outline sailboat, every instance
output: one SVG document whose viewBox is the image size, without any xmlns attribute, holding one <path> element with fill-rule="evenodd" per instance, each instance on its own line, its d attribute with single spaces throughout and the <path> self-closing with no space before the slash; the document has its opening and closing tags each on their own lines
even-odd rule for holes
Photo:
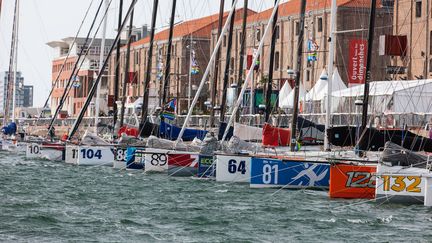
<svg viewBox="0 0 432 243">
<path fill-rule="evenodd" d="M 24 152 L 26 147 L 24 143 L 20 142 L 24 139 L 24 135 L 18 137 L 18 128 L 15 119 L 16 94 L 17 90 L 18 80 L 17 72 L 18 64 L 18 40 L 19 16 L 20 0 L 15 0 L 13 24 L 10 54 L 9 69 L 8 73 L 6 94 L 4 114 L 2 131 L 3 135 L 3 138 L 1 142 L 1 149 L 4 150 L 14 152 Z"/>
</svg>

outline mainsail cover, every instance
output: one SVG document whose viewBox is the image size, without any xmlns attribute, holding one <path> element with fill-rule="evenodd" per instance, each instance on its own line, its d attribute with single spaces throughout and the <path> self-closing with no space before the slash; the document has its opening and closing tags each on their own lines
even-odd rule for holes
<svg viewBox="0 0 432 243">
<path fill-rule="evenodd" d="M 172 140 L 176 140 L 180 134 L 181 128 L 176 126 L 162 121 L 160 124 L 159 133 L 160 137 L 165 139 Z M 183 142 L 184 141 L 193 141 L 194 139 L 195 138 L 199 138 L 201 140 L 203 140 L 208 131 L 204 130 L 193 129 L 187 128 L 184 133 L 182 137 Z"/>
<path fill-rule="evenodd" d="M 234 136 L 246 141 L 262 141 L 263 128 L 251 126 L 241 124 L 239 123 L 235 123 L 234 126 Z"/>
<path fill-rule="evenodd" d="M 159 138 L 154 136 L 150 136 L 147 140 L 147 147 L 150 148 L 162 149 L 171 150 L 183 151 L 198 152 L 201 150 L 201 147 L 192 145 L 189 145 L 182 142 L 177 143 L 177 145 L 175 141 Z"/>
<path fill-rule="evenodd" d="M 311 121 L 299 116 L 297 120 L 297 126 L 300 133 L 300 137 L 304 145 L 305 144 L 318 144 L 322 143 L 324 139 L 325 125 L 319 124 L 317 124 Z"/>
<path fill-rule="evenodd" d="M 96 134 L 94 133 L 89 132 L 91 131 L 86 130 L 83 137 L 82 136 L 81 144 L 84 145 L 91 145 L 89 146 L 96 145 L 109 145 L 110 143 L 101 138 Z"/>
<path fill-rule="evenodd" d="M 282 128 L 275 127 L 267 123 L 265 123 L 263 129 L 263 145 L 266 146 L 289 146 L 290 142 L 291 134 L 291 130 Z"/>
<path fill-rule="evenodd" d="M 357 128 L 353 126 L 343 126 L 341 127 L 334 127 L 329 129 L 329 141 L 332 145 L 344 147 L 345 146 L 354 146 L 358 144 L 360 148 L 365 148 L 370 151 L 377 151 L 385 146 L 386 142 L 392 142 L 412 151 L 421 151 L 432 152 L 432 139 L 420 136 L 409 131 L 401 129 L 385 129 L 367 128 L 357 143 L 356 132 Z"/>
<path fill-rule="evenodd" d="M 419 153 L 413 152 L 404 148 L 403 147 L 391 142 L 387 142 L 383 151 L 381 160 L 384 165 L 391 166 L 411 166 L 419 168 L 426 168 L 428 157 L 425 155 Z"/>
</svg>

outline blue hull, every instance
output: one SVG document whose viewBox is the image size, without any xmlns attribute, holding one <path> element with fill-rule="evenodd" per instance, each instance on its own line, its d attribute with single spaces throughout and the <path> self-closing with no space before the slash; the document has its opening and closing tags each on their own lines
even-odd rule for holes
<svg viewBox="0 0 432 243">
<path fill-rule="evenodd" d="M 257 187 L 255 188 L 266 187 L 299 189 L 306 188 L 329 188 L 330 168 L 329 164 L 313 162 L 311 161 L 292 161 L 271 159 L 253 158 L 251 164 L 251 187 Z"/>
</svg>

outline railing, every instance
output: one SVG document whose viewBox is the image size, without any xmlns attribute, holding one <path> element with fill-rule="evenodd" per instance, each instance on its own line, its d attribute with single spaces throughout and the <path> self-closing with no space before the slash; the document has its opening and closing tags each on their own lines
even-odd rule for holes
<svg viewBox="0 0 432 243">
<path fill-rule="evenodd" d="M 427 124 L 432 123 L 432 113 L 417 114 L 411 113 L 390 113 L 392 114 L 370 115 L 368 116 L 368 120 L 373 127 L 378 124 L 383 127 L 401 127 L 405 125 L 411 127 L 425 127 Z M 332 113 L 331 123 L 333 126 L 350 125 L 356 126 L 360 124 L 361 118 L 361 113 Z M 255 126 L 262 126 L 264 123 L 265 115 L 256 114 L 254 115 L 241 115 L 239 123 Z M 282 127 L 288 127 L 291 123 L 292 114 L 276 114 L 271 116 L 271 124 Z M 209 115 L 193 115 L 190 120 L 188 126 L 200 128 L 208 128 L 209 124 Z M 47 118 L 38 119 L 34 118 L 18 118 L 20 125 L 35 126 L 47 126 L 51 119 Z M 313 114 L 301 114 L 300 116 L 313 122 L 320 124 L 325 124 L 325 114 L 311 113 Z M 57 126 L 72 126 L 75 121 L 75 118 L 65 118 L 63 119 L 57 119 L 54 124 Z M 89 127 L 94 126 L 95 119 L 92 117 L 85 117 L 82 122 L 81 127 Z M 99 119 L 101 124 L 109 126 L 113 123 L 113 117 L 100 117 Z M 180 126 L 183 124 L 186 116 L 182 115 L 178 115 L 174 121 L 170 123 Z M 139 125 L 135 123 L 137 122 L 136 116 L 130 116 L 125 118 L 128 124 Z M 152 116 L 151 119 L 155 122 L 159 121 L 158 117 Z M 215 116 L 215 124 L 219 124 L 219 117 Z"/>
</svg>

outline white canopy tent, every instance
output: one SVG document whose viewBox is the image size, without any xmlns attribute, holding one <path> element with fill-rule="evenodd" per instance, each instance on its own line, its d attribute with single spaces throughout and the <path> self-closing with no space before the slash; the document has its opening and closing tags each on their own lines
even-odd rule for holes
<svg viewBox="0 0 432 243">
<path fill-rule="evenodd" d="M 282 104 L 283 105 L 284 105 L 284 101 L 289 94 L 292 90 L 291 86 L 290 86 L 289 82 L 285 82 L 280 91 L 279 92 L 278 100 L 279 106 L 280 108 Z"/>
<path fill-rule="evenodd" d="M 293 89 L 285 96 L 281 96 L 283 95 L 279 94 L 279 107 L 283 109 L 289 109 L 293 108 L 294 100 L 294 94 L 295 90 Z M 302 83 L 300 83 L 299 90 L 299 102 L 303 101 L 305 97 L 306 93 Z M 282 103 L 281 101 L 282 98 Z"/>
<path fill-rule="evenodd" d="M 412 80 L 408 81 L 402 80 L 396 81 L 375 81 L 370 83 L 369 96 L 369 109 L 371 113 L 386 113 L 390 112 L 397 113 L 428 113 L 432 112 L 432 80 Z M 333 92 L 332 96 L 339 102 L 335 102 L 335 106 L 332 106 L 332 110 L 335 110 L 341 112 L 353 111 L 355 109 L 354 105 L 354 101 L 358 99 L 362 99 L 364 92 L 364 84 Z"/>
<path fill-rule="evenodd" d="M 327 96 L 328 78 L 326 70 L 323 70 L 320 76 L 320 78 L 306 96 L 306 102 L 308 102 L 307 108 L 308 112 L 313 113 L 325 112 L 325 108 L 327 103 Z M 331 80 L 332 84 L 332 90 L 337 91 L 348 88 L 347 87 L 341 78 L 337 69 L 334 69 L 333 76 Z M 333 98 L 332 100 L 332 104 L 339 102 Z"/>
<path fill-rule="evenodd" d="M 324 68 L 318 80 L 313 87 L 309 91 L 306 95 L 305 100 L 308 101 L 317 101 L 321 100 L 324 94 L 325 92 L 326 94 L 326 88 L 328 84 L 328 77 L 327 73 L 325 69 Z"/>
</svg>

